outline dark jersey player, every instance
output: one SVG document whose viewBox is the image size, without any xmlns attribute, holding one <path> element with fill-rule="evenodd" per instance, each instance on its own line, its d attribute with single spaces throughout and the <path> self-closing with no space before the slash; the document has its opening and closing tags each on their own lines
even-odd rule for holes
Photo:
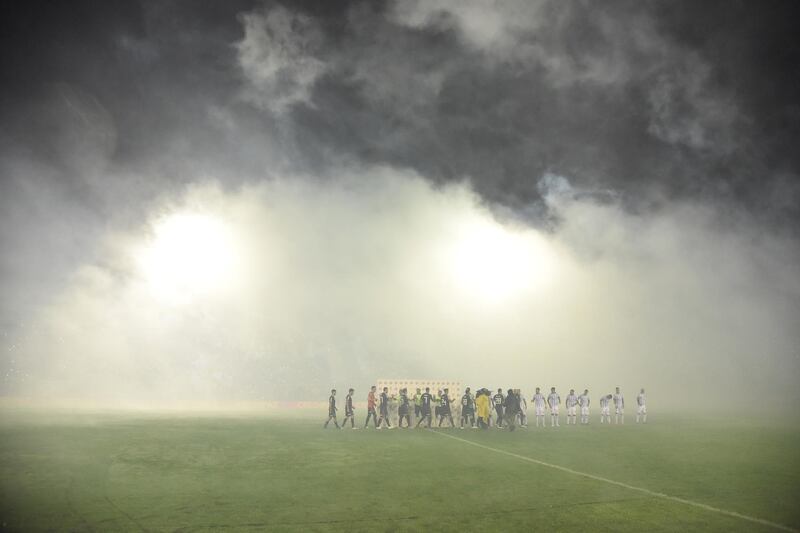
<svg viewBox="0 0 800 533">
<path fill-rule="evenodd" d="M 474 430 L 475 427 L 475 410 L 474 399 L 470 392 L 470 388 L 467 387 L 464 394 L 461 399 L 461 406 L 460 429 L 464 429 L 464 424 L 466 420 Z"/>
<path fill-rule="evenodd" d="M 497 415 L 497 420 L 496 424 L 498 428 L 503 428 L 505 398 L 501 388 L 498 388 L 497 392 L 492 398 L 493 403 L 495 411 Z"/>
<path fill-rule="evenodd" d="M 504 404 L 507 426 L 510 431 L 515 431 L 515 426 L 516 418 L 520 410 L 520 403 L 518 398 L 512 389 L 508 389 Z"/>
<path fill-rule="evenodd" d="M 427 428 L 430 428 L 432 420 L 431 416 L 431 412 L 433 397 L 430 393 L 430 388 L 426 387 L 424 393 L 420 397 L 420 409 L 421 415 L 416 425 L 417 429 L 427 418 Z"/>
<path fill-rule="evenodd" d="M 398 412 L 399 417 L 398 422 L 398 427 L 403 428 L 402 423 L 405 417 L 407 424 L 406 428 L 410 428 L 411 423 L 410 420 L 410 416 L 411 402 L 408 396 L 406 388 L 400 390 Z"/>
<path fill-rule="evenodd" d="M 384 421 L 388 429 L 393 429 L 390 423 L 389 414 L 389 402 L 388 387 L 384 387 L 382 392 L 380 395 L 380 417 L 377 424 L 377 429 L 382 429 L 382 424 Z"/>
<path fill-rule="evenodd" d="M 327 428 L 330 421 L 333 420 L 335 425 L 337 429 L 341 429 L 338 423 L 336 416 L 337 409 L 335 400 L 336 390 L 332 388 L 329 400 L 328 418 L 324 424 L 324 428 Z"/>
<path fill-rule="evenodd" d="M 437 427 L 441 427 L 443 422 L 445 418 L 448 418 L 451 427 L 455 427 L 455 426 L 451 411 L 451 400 L 449 396 L 449 389 L 445 388 L 440 398 L 439 411 L 439 418 Z"/>
<path fill-rule="evenodd" d="M 354 410 L 353 399 L 354 389 L 350 388 L 346 397 L 345 404 L 345 418 L 343 421 L 342 427 L 345 427 L 348 420 L 350 420 L 352 429 L 358 429 L 354 423 Z"/>
</svg>

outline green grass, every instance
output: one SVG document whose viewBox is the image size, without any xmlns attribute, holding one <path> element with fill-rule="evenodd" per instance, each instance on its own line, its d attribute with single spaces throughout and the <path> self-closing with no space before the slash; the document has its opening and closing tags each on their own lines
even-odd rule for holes
<svg viewBox="0 0 800 533">
<path fill-rule="evenodd" d="M 201 417 L 112 414 L 38 413 L 0 410 L 0 509 L 3 529 L 18 531 L 56 530 L 93 531 L 197 531 L 222 529 L 296 531 L 473 531 L 581 530 L 586 531 L 774 531 L 769 527 L 524 461 L 425 431 L 323 431 L 317 418 Z M 592 426 L 520 430 L 514 433 L 448 430 L 449 434 L 501 450 L 800 529 L 800 427 L 763 421 L 724 419 L 691 419 L 651 416 L 649 425 L 600 426 L 594 417 Z"/>
</svg>

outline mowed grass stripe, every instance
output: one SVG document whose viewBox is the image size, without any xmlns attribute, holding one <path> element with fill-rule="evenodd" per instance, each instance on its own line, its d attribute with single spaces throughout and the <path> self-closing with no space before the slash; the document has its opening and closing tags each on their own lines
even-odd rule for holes
<svg viewBox="0 0 800 533">
<path fill-rule="evenodd" d="M 370 517 L 362 518 L 350 518 L 304 521 L 266 522 L 236 523 L 219 523 L 207 525 L 178 527 L 173 533 L 195 530 L 240 527 L 294 527 L 320 525 L 328 525 L 389 522 L 416 521 L 424 519 L 435 519 L 440 520 L 446 516 L 441 514 L 434 515 L 427 513 L 422 513 L 405 516 Z M 549 505 L 497 510 L 486 510 L 466 512 L 453 512 L 450 516 L 457 515 L 463 517 L 488 518 L 499 515 L 503 516 L 512 513 L 527 513 L 564 508 L 574 508 L 578 506 L 585 506 L 602 505 L 649 500 L 649 498 L 639 497 L 625 498 L 604 500 L 573 502 L 561 505 Z"/>
<path fill-rule="evenodd" d="M 782 524 L 759 518 L 719 508 L 702 503 L 670 495 L 587 473 L 578 471 L 565 467 L 549 463 L 532 458 L 485 445 L 446 433 L 429 429 L 432 433 L 500 454 L 516 458 L 521 460 L 590 479 L 603 482 L 656 497 L 672 501 L 743 520 L 774 528 L 783 531 L 798 532 L 798 530 Z"/>
</svg>

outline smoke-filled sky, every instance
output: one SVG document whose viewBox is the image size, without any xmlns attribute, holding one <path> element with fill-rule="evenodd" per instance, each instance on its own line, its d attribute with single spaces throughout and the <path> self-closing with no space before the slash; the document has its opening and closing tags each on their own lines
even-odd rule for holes
<svg viewBox="0 0 800 533">
<path fill-rule="evenodd" d="M 725 403 L 743 397 L 774 406 L 796 402 L 800 359 L 800 39 L 796 36 L 797 3 L 735 1 L 389 0 L 340 2 L 4 2 L 0 15 L 0 396 L 153 405 L 272 399 L 318 399 L 331 387 L 364 389 L 380 377 L 454 379 L 473 386 L 588 388 L 598 395 L 618 384 L 631 394 L 643 385 L 660 404 Z"/>
</svg>

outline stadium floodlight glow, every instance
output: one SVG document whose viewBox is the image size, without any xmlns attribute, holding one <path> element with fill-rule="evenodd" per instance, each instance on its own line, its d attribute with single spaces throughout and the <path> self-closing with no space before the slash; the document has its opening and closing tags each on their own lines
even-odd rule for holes
<svg viewBox="0 0 800 533">
<path fill-rule="evenodd" d="M 553 255 L 546 242 L 538 233 L 532 230 L 519 230 L 508 228 L 488 218 L 472 219 L 461 228 L 451 251 L 451 273 L 455 281 L 460 288 L 480 296 L 483 301 L 503 301 L 515 295 L 543 284 L 551 275 Z"/>
<path fill-rule="evenodd" d="M 138 251 L 136 259 L 152 293 L 159 299 L 171 303 L 183 303 L 196 297 L 210 294 L 229 285 L 233 279 L 237 256 L 233 232 L 223 220 L 212 215 L 189 213 L 174 213 L 159 220 L 154 224 L 152 239 Z"/>
</svg>

